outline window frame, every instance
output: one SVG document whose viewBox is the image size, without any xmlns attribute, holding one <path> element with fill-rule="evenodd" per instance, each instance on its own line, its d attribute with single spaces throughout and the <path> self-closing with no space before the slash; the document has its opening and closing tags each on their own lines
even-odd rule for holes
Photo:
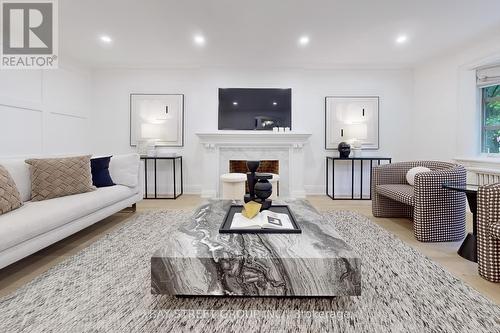
<svg viewBox="0 0 500 333">
<path fill-rule="evenodd" d="M 487 145 L 486 144 L 486 132 L 492 130 L 500 130 L 500 122 L 496 125 L 486 125 L 486 110 L 485 93 L 485 89 L 494 86 L 499 86 L 500 90 L 500 82 L 497 83 L 479 87 L 480 103 L 480 110 L 481 114 L 480 125 L 480 153 L 489 156 L 500 156 L 500 151 L 494 152 L 488 152 L 486 149 Z"/>
</svg>

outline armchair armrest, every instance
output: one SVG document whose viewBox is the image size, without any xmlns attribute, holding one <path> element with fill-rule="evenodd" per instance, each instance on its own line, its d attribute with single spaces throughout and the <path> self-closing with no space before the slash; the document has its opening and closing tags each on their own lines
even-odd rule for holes
<svg viewBox="0 0 500 333">
<path fill-rule="evenodd" d="M 462 165 L 458 165 L 452 168 L 427 172 L 417 173 L 414 180 L 415 195 L 423 189 L 427 191 L 431 190 L 450 191 L 442 188 L 443 183 L 450 183 L 460 185 L 466 184 L 466 170 Z"/>
<path fill-rule="evenodd" d="M 478 215 L 477 223 L 478 227 L 487 229 L 490 234 L 495 236 L 496 238 L 500 239 L 500 219 L 499 221 L 500 213 L 500 183 L 494 183 L 496 184 L 491 184 L 480 186 L 478 190 L 477 204 L 478 212 L 477 217 Z"/>
<path fill-rule="evenodd" d="M 478 190 L 477 205 L 477 239 L 478 261 L 478 273 L 487 280 L 493 282 L 500 282 L 500 221 L 498 220 L 500 215 L 500 183 L 480 186 Z"/>
<path fill-rule="evenodd" d="M 442 187 L 443 183 L 466 184 L 466 169 L 462 166 L 457 165 L 451 168 L 415 174 L 414 195 L 416 211 L 424 210 L 455 211 L 463 210 L 465 214 L 465 193 L 458 192 L 449 190 Z"/>
</svg>

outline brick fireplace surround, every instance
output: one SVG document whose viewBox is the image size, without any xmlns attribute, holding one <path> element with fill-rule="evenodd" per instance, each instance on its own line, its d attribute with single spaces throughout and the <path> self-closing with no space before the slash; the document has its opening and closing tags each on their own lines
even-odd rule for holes
<svg viewBox="0 0 500 333">
<path fill-rule="evenodd" d="M 279 160 L 261 160 L 259 167 L 257 170 L 258 173 L 270 173 L 279 175 Z M 229 173 L 246 173 L 249 171 L 246 165 L 247 160 L 229 160 Z M 246 193 L 249 193 L 248 184 L 246 184 Z M 279 196 L 279 188 L 277 188 L 277 192 Z"/>
<path fill-rule="evenodd" d="M 258 167 L 257 172 L 262 173 L 268 173 L 279 174 L 279 160 L 261 160 L 259 168 Z M 247 173 L 248 171 L 246 164 L 247 160 L 229 160 L 229 169 L 230 173 Z"/>
</svg>

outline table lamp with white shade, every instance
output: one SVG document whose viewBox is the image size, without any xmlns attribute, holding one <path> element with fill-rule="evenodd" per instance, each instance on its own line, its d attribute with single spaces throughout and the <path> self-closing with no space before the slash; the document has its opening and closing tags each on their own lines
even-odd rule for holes
<svg viewBox="0 0 500 333">
<path fill-rule="evenodd" d="M 153 157 L 157 155 L 156 154 L 155 144 L 161 137 L 161 132 L 162 128 L 161 124 L 143 123 L 145 124 L 141 124 L 141 137 L 144 141 L 146 146 L 146 150 L 147 156 Z"/>
<path fill-rule="evenodd" d="M 351 145 L 353 149 L 353 156 L 358 158 L 361 154 L 362 144 L 362 140 L 365 140 L 367 137 L 367 123 L 353 123 L 348 125 L 347 130 L 347 136 Z"/>
</svg>

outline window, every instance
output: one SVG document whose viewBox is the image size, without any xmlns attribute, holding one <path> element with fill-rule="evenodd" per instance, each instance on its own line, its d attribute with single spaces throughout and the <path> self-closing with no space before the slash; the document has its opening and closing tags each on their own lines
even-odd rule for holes
<svg viewBox="0 0 500 333">
<path fill-rule="evenodd" d="M 481 103 L 481 152 L 491 154 L 500 154 L 500 64 L 496 64 L 485 67 L 476 70 L 477 84 L 480 91 Z"/>
<path fill-rule="evenodd" d="M 482 101 L 481 105 L 482 111 L 482 131 L 481 135 L 482 143 L 482 153 L 500 153 L 500 85 L 489 86 L 481 88 Z"/>
</svg>

